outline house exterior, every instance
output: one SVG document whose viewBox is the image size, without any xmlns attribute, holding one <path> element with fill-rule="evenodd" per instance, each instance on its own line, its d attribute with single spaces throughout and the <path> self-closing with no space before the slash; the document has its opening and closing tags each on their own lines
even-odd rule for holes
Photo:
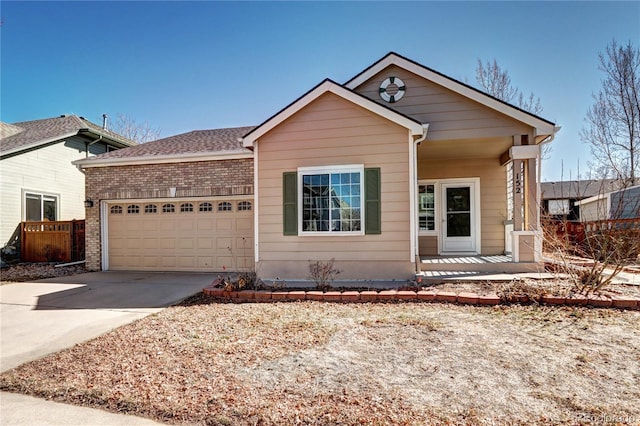
<svg viewBox="0 0 640 426">
<path fill-rule="evenodd" d="M 105 152 L 135 145 L 135 143 L 117 134 L 107 130 L 81 117 L 73 115 L 65 115 L 58 117 L 10 124 L 0 123 L 0 224 L 0 238 L 3 245 L 11 242 L 21 221 L 64 220 L 83 219 L 85 215 L 85 181 L 83 172 L 71 163 L 80 158 L 97 155 Z"/>
<path fill-rule="evenodd" d="M 511 255 L 508 270 L 536 270 L 540 265 L 541 239 L 539 205 L 539 175 L 540 145 L 550 141 L 558 130 L 554 123 L 519 109 L 395 53 L 390 53 L 342 85 L 326 79 L 255 128 L 223 129 L 199 133 L 200 143 L 188 142 L 189 134 L 176 136 L 182 143 L 159 141 L 144 145 L 153 152 L 136 147 L 76 162 L 87 172 L 87 194 L 101 203 L 87 211 L 87 266 L 91 269 L 151 269 L 218 270 L 223 267 L 243 267 L 249 263 L 262 279 L 306 279 L 310 261 L 334 261 L 342 280 L 407 279 L 422 271 L 424 257 Z M 179 235 L 166 230 L 172 226 L 188 227 Z M 131 237 L 134 229 L 150 228 Z M 167 144 L 180 147 L 167 152 Z"/>
<path fill-rule="evenodd" d="M 600 180 L 576 180 L 545 182 L 541 183 L 541 203 L 542 213 L 546 218 L 557 220 L 580 221 L 580 206 L 579 201 L 592 197 L 614 191 L 624 188 L 625 184 L 623 181 L 616 179 L 604 179 Z"/>
<path fill-rule="evenodd" d="M 629 187 L 598 194 L 581 200 L 575 203 L 580 207 L 580 222 L 586 222 L 608 220 L 635 219 L 640 219 L 640 185 Z"/>
</svg>

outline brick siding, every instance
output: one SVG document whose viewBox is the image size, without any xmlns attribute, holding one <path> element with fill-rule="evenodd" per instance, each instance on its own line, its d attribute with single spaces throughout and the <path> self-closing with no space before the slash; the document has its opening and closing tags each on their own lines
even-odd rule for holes
<svg viewBox="0 0 640 426">
<path fill-rule="evenodd" d="M 97 271 L 101 269 L 100 201 L 109 200 L 170 198 L 170 188 L 176 188 L 175 198 L 253 195 L 253 159 L 227 160 L 126 166 L 86 168 L 86 197 L 94 202 L 93 207 L 86 209 L 86 268 L 90 271 Z"/>
</svg>

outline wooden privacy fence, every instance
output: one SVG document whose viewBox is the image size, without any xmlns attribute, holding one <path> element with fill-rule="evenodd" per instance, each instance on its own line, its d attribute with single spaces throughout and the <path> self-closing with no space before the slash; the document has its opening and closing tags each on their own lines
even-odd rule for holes
<svg viewBox="0 0 640 426">
<path fill-rule="evenodd" d="M 84 260 L 85 256 L 85 220 L 68 221 L 21 222 L 21 260 L 27 262 L 67 262 Z"/>
<path fill-rule="evenodd" d="M 612 246 L 607 245 L 603 247 L 603 241 L 615 241 L 607 238 L 614 237 L 620 250 L 626 250 L 630 256 L 640 256 L 640 218 L 635 218 L 631 219 L 621 219 L 605 220 L 586 222 L 575 222 L 551 221 L 545 224 L 545 235 L 552 238 L 551 245 L 559 241 L 567 243 L 573 246 L 577 255 L 583 255 L 585 252 L 593 254 L 598 251 L 599 246 L 611 250 Z M 550 244 L 546 240 L 543 244 Z M 605 240 L 601 239 L 604 235 Z M 547 246 L 546 249 L 551 248 Z"/>
</svg>

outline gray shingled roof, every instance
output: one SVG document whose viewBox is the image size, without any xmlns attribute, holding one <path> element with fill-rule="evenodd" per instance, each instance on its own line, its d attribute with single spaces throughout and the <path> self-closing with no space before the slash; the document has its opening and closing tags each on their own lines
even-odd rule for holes
<svg viewBox="0 0 640 426">
<path fill-rule="evenodd" d="M 576 199 L 578 200 L 613 191 L 623 188 L 625 186 L 624 181 L 611 179 L 605 179 L 603 180 L 579 180 L 569 181 L 547 182 L 541 183 L 542 199 Z"/>
<path fill-rule="evenodd" d="M 39 145 L 66 138 L 77 134 L 82 130 L 86 129 L 93 134 L 101 135 L 106 138 L 116 142 L 121 146 L 131 146 L 136 145 L 136 142 L 129 140 L 118 134 L 104 129 L 97 125 L 81 117 L 74 115 L 64 115 L 59 117 L 15 123 L 12 124 L 2 123 L 0 138 L 0 153 L 7 153 L 35 147 Z"/>
<path fill-rule="evenodd" d="M 254 126 L 229 128 L 206 130 L 198 130 L 172 136 L 131 147 L 103 154 L 84 160 L 85 163 L 110 159 L 119 159 L 167 156 L 172 156 L 184 154 L 210 153 L 228 151 L 242 151 L 251 152 L 243 147 L 239 139 L 254 128 Z"/>
</svg>

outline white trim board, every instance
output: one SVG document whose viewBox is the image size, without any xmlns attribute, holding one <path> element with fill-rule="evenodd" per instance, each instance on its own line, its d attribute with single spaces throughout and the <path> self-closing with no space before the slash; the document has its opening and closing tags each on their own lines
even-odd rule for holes
<svg viewBox="0 0 640 426">
<path fill-rule="evenodd" d="M 410 130 L 412 135 L 418 137 L 423 135 L 426 131 L 422 124 L 408 117 L 394 111 L 364 97 L 332 81 L 327 79 L 259 126 L 243 138 L 243 147 L 250 148 L 254 146 L 261 136 L 267 133 L 322 95 L 326 93 L 331 93 L 370 111 L 397 124 Z"/>
</svg>

